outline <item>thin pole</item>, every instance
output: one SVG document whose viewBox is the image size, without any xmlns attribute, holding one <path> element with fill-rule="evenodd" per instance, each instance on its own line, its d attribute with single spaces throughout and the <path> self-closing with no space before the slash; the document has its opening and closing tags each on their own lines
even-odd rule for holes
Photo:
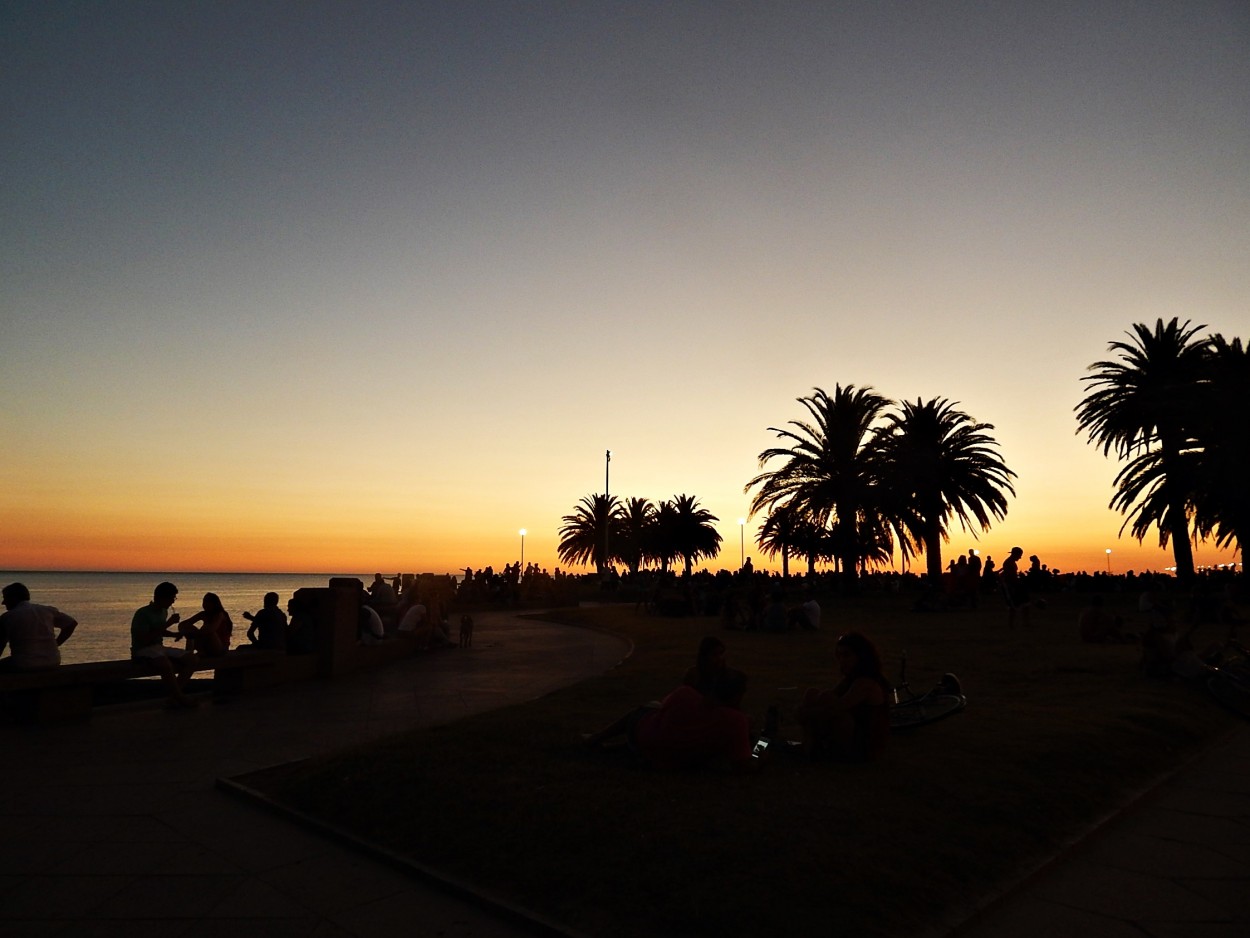
<svg viewBox="0 0 1250 938">
<path fill-rule="evenodd" d="M 605 574 L 609 565 L 610 506 L 610 466 L 611 454 L 610 450 L 605 450 L 605 518 L 603 563 Z"/>
</svg>

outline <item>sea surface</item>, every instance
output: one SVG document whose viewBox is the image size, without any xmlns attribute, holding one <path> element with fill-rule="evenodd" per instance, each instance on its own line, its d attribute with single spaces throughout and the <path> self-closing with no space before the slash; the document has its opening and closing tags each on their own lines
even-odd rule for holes
<svg viewBox="0 0 1250 938">
<path fill-rule="evenodd" d="M 0 586 L 19 581 L 29 588 L 33 602 L 56 607 L 75 618 L 79 624 L 72 637 L 61 648 L 63 664 L 130 657 L 130 622 L 135 610 L 151 601 L 153 589 L 160 581 L 169 580 L 180 589 L 174 609 L 185 620 L 200 610 L 204 593 L 217 593 L 234 623 L 233 645 L 246 641 L 247 620 L 241 615 L 245 610 L 254 613 L 261 608 L 265 592 L 278 591 L 282 609 L 297 588 L 328 586 L 330 574 L 283 574 L 42 572 L 0 572 Z M 373 580 L 372 574 L 342 574 L 356 577 L 367 585 Z"/>
</svg>

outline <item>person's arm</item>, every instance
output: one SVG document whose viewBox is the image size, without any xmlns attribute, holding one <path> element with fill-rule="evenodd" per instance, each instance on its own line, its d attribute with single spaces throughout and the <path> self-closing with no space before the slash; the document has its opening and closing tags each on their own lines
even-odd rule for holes
<svg viewBox="0 0 1250 938">
<path fill-rule="evenodd" d="M 2 655 L 8 643 L 7 632 L 7 627 L 4 621 L 4 619 L 7 614 L 0 615 L 0 653 Z"/>
<path fill-rule="evenodd" d="M 58 630 L 58 634 L 56 640 L 58 646 L 62 645 L 67 640 L 71 637 L 78 624 L 77 620 L 66 614 L 58 611 L 54 619 L 54 625 Z"/>
</svg>

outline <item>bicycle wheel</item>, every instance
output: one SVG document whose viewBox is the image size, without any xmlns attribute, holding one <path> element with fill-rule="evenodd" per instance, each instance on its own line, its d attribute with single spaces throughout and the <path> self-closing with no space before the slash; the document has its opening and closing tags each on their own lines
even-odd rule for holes
<svg viewBox="0 0 1250 938">
<path fill-rule="evenodd" d="M 930 723 L 960 711 L 966 706 L 966 698 L 961 695 L 939 694 L 932 693 L 913 700 L 905 701 L 890 708 L 889 716 L 891 728 L 896 730 L 912 728 Z"/>
<path fill-rule="evenodd" d="M 1250 719 L 1250 684 L 1232 675 L 1224 673 L 1219 673 L 1209 678 L 1207 682 L 1207 688 L 1217 701 L 1227 709 L 1245 718 Z"/>
</svg>

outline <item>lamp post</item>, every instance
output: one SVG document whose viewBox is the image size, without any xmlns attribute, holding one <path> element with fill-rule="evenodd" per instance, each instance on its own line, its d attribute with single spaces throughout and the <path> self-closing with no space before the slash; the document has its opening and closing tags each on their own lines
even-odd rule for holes
<svg viewBox="0 0 1250 938">
<path fill-rule="evenodd" d="M 1107 569 L 1107 573 L 1110 574 L 1111 570 L 1110 563 L 1112 551 L 1109 547 L 1105 552 L 1106 556 Z"/>
<path fill-rule="evenodd" d="M 611 454 L 610 450 L 605 450 L 605 492 L 604 547 L 603 564 L 605 574 L 609 564 L 609 546 L 611 514 L 610 509 L 610 466 Z"/>
<path fill-rule="evenodd" d="M 524 570 L 524 561 L 525 537 L 528 531 L 522 527 L 519 531 L 521 542 L 521 565 L 522 573 Z"/>
<path fill-rule="evenodd" d="M 744 534 L 745 518 L 740 517 L 738 521 L 740 528 L 740 569 L 745 565 L 744 542 Z"/>
</svg>

